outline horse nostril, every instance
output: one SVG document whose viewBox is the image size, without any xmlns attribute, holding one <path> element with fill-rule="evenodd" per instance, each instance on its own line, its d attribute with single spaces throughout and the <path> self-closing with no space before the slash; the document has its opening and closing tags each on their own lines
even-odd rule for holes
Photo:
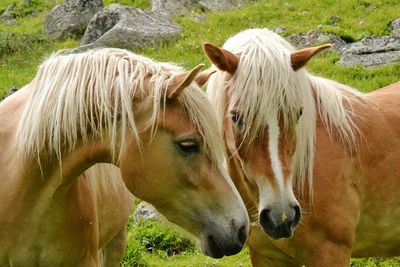
<svg viewBox="0 0 400 267">
<path fill-rule="evenodd" d="M 292 225 L 294 227 L 298 225 L 300 221 L 301 217 L 301 210 L 299 205 L 294 206 L 293 208 L 295 212 L 295 214 Z"/>
<path fill-rule="evenodd" d="M 268 217 L 268 215 L 270 211 L 269 209 L 263 209 L 260 213 L 260 221 L 265 221 Z"/>
<path fill-rule="evenodd" d="M 267 209 L 263 209 L 260 213 L 259 218 L 261 224 L 264 228 L 267 227 L 271 227 L 273 228 L 277 226 L 276 222 L 271 218 L 271 210 Z"/>
<path fill-rule="evenodd" d="M 247 235 L 246 228 L 247 227 L 243 226 L 241 227 L 240 228 L 238 234 L 238 239 L 240 243 L 241 246 L 243 246 L 247 238 Z"/>
</svg>

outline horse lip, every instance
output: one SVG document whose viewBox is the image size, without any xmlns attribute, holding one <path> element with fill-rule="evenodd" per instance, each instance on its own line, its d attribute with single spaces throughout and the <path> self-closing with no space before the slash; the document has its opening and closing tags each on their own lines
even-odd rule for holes
<svg viewBox="0 0 400 267">
<path fill-rule="evenodd" d="M 260 223 L 262 228 L 265 233 L 275 240 L 283 238 L 291 238 L 293 235 L 293 228 L 290 226 L 283 224 L 275 224 L 277 223 L 273 221 L 269 221 L 267 222 L 261 221 Z"/>
<path fill-rule="evenodd" d="M 263 231 L 273 239 L 276 240 L 284 238 L 291 238 L 293 235 L 293 231 L 292 227 L 289 229 L 283 229 L 280 227 L 276 229 L 270 229 L 266 227 L 262 226 Z"/>
</svg>

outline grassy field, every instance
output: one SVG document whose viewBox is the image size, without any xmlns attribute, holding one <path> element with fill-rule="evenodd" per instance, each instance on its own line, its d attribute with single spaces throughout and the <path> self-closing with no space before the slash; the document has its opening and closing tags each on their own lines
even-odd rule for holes
<svg viewBox="0 0 400 267">
<path fill-rule="evenodd" d="M 184 27 L 181 38 L 177 42 L 161 44 L 157 47 L 150 46 L 136 52 L 161 61 L 177 62 L 188 68 L 202 62 L 209 64 L 201 49 L 201 44 L 206 41 L 220 45 L 230 36 L 244 29 L 259 27 L 273 28 L 281 25 L 288 29 L 283 35 L 306 32 L 319 28 L 323 31 L 337 34 L 349 42 L 359 40 L 366 36 L 381 35 L 389 35 L 388 26 L 391 21 L 400 16 L 400 5 L 397 0 L 319 0 L 261 0 L 252 2 L 245 8 L 222 13 L 198 13 L 205 18 L 202 22 L 195 21 L 192 14 L 174 19 Z M 31 6 L 19 6 L 13 11 L 17 18 L 11 25 L 0 24 L 0 98 L 13 86 L 20 88 L 32 79 L 40 62 L 54 51 L 76 47 L 79 40 L 50 41 L 42 33 L 44 20 L 49 13 L 52 6 L 61 0 L 33 0 Z M 157 224 L 131 226 L 129 234 L 129 244 L 123 266 L 251 266 L 245 249 L 237 256 L 215 260 L 204 256 L 190 244 L 185 243 L 186 239 L 170 228 Z M 355 87 L 367 92 L 400 80 L 400 62 L 378 67 L 366 68 L 361 66 L 343 67 L 336 64 L 340 56 L 333 50 L 313 59 L 307 67 L 311 72 Z M 370 259 L 353 259 L 350 266 L 400 266 L 400 259 L 393 259 L 370 258 Z M 172 256 L 165 247 L 149 249 L 149 244 L 155 240 L 166 242 L 170 246 L 183 243 L 180 254 Z M 104 4 L 119 3 L 149 9 L 149 0 L 105 0 Z M 0 0 L 0 14 L 11 3 L 17 0 Z M 331 16 L 340 16 L 340 21 L 332 22 Z"/>
</svg>

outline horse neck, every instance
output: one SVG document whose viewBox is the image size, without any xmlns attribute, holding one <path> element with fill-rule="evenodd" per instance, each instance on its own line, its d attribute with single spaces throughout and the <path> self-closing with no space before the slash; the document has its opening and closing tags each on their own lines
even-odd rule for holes
<svg viewBox="0 0 400 267">
<path fill-rule="evenodd" d="M 110 128 L 106 123 L 100 132 L 96 130 L 97 126 L 92 124 L 97 122 L 95 119 L 87 123 L 89 126 L 83 134 L 79 132 L 71 145 L 70 143 L 50 144 L 52 136 L 48 136 L 42 137 L 49 139 L 44 143 L 45 148 L 37 148 L 40 144 L 34 146 L 34 149 L 28 149 L 24 148 L 20 149 L 20 155 L 24 162 L 24 164 L 19 163 L 19 167 L 23 165 L 26 173 L 32 178 L 33 172 L 40 179 L 45 181 L 52 177 L 61 178 L 61 182 L 67 184 L 71 183 L 88 168 L 98 163 L 110 163 L 117 165 L 120 149 L 125 148 L 127 139 L 121 135 L 121 131 L 126 131 L 128 140 L 136 140 L 139 137 L 131 133 L 128 122 L 125 129 L 122 129 L 119 122 L 115 122 Z M 134 104 L 136 129 L 141 129 L 145 127 L 151 115 L 152 103 L 151 101 L 136 100 Z M 17 121 L 14 126 L 16 129 L 13 135 L 17 137 L 17 132 L 19 121 Z M 69 133 L 60 132 L 60 139 Z M 25 90 L 28 97 L 24 97 L 26 102 L 29 95 L 29 90 Z M 21 115 L 25 106 L 23 104 L 19 113 Z M 17 139 L 21 138 L 15 138 L 17 142 L 24 142 Z M 129 145 L 136 144 L 134 141 Z M 24 133 L 23 137 L 28 136 Z M 137 150 L 139 153 L 139 146 Z"/>
<path fill-rule="evenodd" d="M 69 184 L 75 182 L 75 179 L 92 166 L 98 163 L 114 163 L 109 146 L 109 142 L 107 142 L 98 137 L 95 138 L 91 137 L 90 139 L 85 141 L 79 140 L 75 148 L 71 151 L 63 153 L 61 160 L 51 160 L 48 166 L 49 167 L 40 165 L 42 173 L 46 176 L 57 176 L 61 175 L 62 181 L 65 184 Z"/>
<path fill-rule="evenodd" d="M 257 196 L 258 190 L 254 186 L 249 183 L 243 171 L 239 158 L 232 155 L 228 152 L 229 161 L 228 162 L 229 168 L 228 168 L 230 176 L 232 179 L 242 199 L 245 204 L 247 210 L 251 221 L 256 221 L 258 217 L 258 202 L 257 204 L 258 194 Z"/>
<path fill-rule="evenodd" d="M 22 212 L 11 217 L 11 222 L 23 213 L 23 211 L 32 212 L 45 209 L 49 198 L 53 198 L 60 188 L 69 188 L 87 168 L 98 162 L 107 162 L 109 158 L 107 147 L 97 139 L 91 139 L 88 143 L 79 142 L 75 149 L 68 153 L 64 153 L 61 161 L 49 156 L 44 153 L 39 160 L 36 158 L 30 158 L 23 161 L 21 157 L 17 152 L 17 145 L 19 141 L 17 135 L 20 119 L 29 96 L 29 90 L 23 89 L 9 97 L 0 104 L 0 187 L 0 201 L 2 204 L 0 208 L 0 217 L 8 216 L 14 209 Z"/>
<path fill-rule="evenodd" d="M 317 111 L 317 122 L 324 125 L 330 136 L 336 136 L 342 145 L 348 149 L 355 149 L 356 142 L 361 133 L 359 132 L 358 125 L 360 121 L 358 117 L 365 112 L 365 109 L 369 110 L 372 104 L 367 95 L 345 85 L 330 80 L 314 77 L 311 81 L 314 94 Z"/>
<path fill-rule="evenodd" d="M 109 131 L 115 131 L 119 133 L 121 129 L 105 129 L 101 136 L 92 134 L 88 135 L 85 139 L 81 138 L 78 139 L 73 149 L 65 151 L 61 151 L 61 158 L 57 158 L 53 151 L 51 154 L 45 153 L 38 161 L 37 159 L 31 160 L 32 167 L 38 169 L 43 177 L 60 177 L 63 184 L 68 185 L 74 182 L 76 178 L 93 165 L 100 163 L 109 163 L 118 167 L 120 151 L 125 149 L 128 144 L 131 153 L 135 151 L 140 155 L 140 143 L 137 138 L 141 139 L 149 135 L 149 131 L 145 130 L 148 126 L 149 117 L 151 116 L 152 101 L 138 101 L 135 106 L 135 120 L 137 129 L 141 129 L 140 137 L 137 136 L 128 129 L 124 137 L 116 133 L 116 140 L 111 141 Z"/>
</svg>

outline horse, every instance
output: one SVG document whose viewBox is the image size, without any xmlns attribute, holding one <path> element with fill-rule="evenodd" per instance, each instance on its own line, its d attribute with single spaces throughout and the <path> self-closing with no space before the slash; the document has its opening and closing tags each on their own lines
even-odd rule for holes
<svg viewBox="0 0 400 267">
<path fill-rule="evenodd" d="M 369 93 L 362 93 L 346 85 L 310 74 L 304 67 L 309 60 L 319 52 L 332 46 L 328 44 L 296 50 L 280 36 L 266 29 L 249 29 L 230 37 L 221 48 L 210 43 L 203 44 L 203 50 L 218 71 L 208 82 L 207 93 L 216 110 L 219 124 L 224 133 L 229 158 L 228 163 L 229 172 L 245 203 L 251 219 L 251 228 L 248 244 L 252 266 L 349 266 L 350 257 L 394 256 L 400 255 L 400 197 L 400 173 L 398 169 L 400 162 L 400 82 Z"/>
<path fill-rule="evenodd" d="M 32 81 L 2 102 L 0 110 L 0 266 L 117 266 L 121 260 L 126 241 L 126 224 L 132 203 L 131 194 L 154 205 L 166 218 L 199 239 L 203 254 L 217 258 L 238 253 L 246 240 L 250 226 L 246 209 L 225 168 L 226 156 L 223 139 L 210 103 L 198 84 L 207 80 L 209 73 L 201 72 L 202 64 L 187 72 L 174 64 L 157 62 L 122 49 L 105 48 L 78 53 L 60 52 L 52 55 L 42 63 Z"/>
</svg>

